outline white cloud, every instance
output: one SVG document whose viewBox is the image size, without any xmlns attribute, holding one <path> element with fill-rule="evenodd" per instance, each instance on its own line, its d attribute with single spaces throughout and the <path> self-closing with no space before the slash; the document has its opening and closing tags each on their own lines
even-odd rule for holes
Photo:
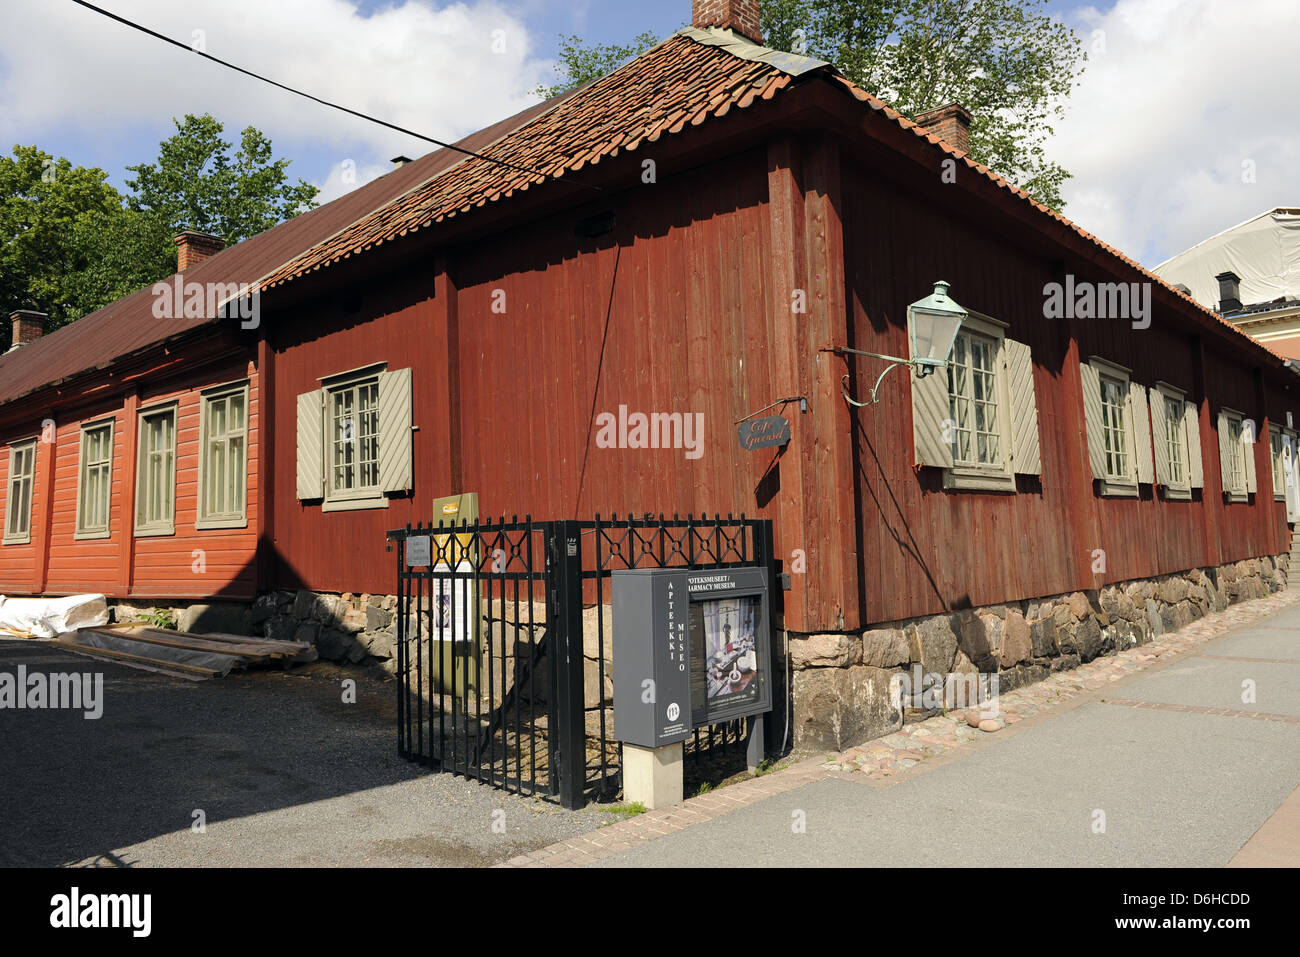
<svg viewBox="0 0 1300 957">
<path fill-rule="evenodd" d="M 430 0 L 405 0 L 365 17 L 350 0 L 214 0 L 178 4 L 171 0 L 108 0 L 105 8 L 188 44 L 198 35 L 209 53 L 307 92 L 436 138 L 453 140 L 523 109 L 536 100 L 528 92 L 547 77 L 547 63 L 533 55 L 523 22 L 491 0 L 434 5 Z M 170 133 L 169 117 L 208 111 L 226 124 L 226 138 L 234 138 L 245 125 L 254 125 L 272 137 L 278 156 L 309 149 L 338 153 L 327 188 L 343 186 L 338 165 L 351 158 L 358 166 L 357 185 L 366 181 L 376 162 L 402 153 L 418 157 L 434 146 L 307 101 L 140 34 L 74 4 L 49 0 L 5 0 L 5 29 L 0 32 L 0 142 L 37 142 L 47 130 L 79 126 L 88 140 L 135 131 Z"/>
<path fill-rule="evenodd" d="M 392 167 L 390 163 L 360 163 L 351 159 L 344 159 L 334 164 L 323 182 L 314 183 L 320 191 L 316 200 L 323 205 L 391 171 Z"/>
<path fill-rule="evenodd" d="M 1300 126 L 1296 122 L 1293 42 L 1300 33 L 1300 5 L 1291 0 L 1120 0 L 1108 11 L 1080 10 L 1073 20 L 1090 52 L 1087 69 L 1049 148 L 1051 155 L 1075 175 L 1063 188 L 1069 217 L 1104 240 L 1150 266 L 1209 236 L 1272 207 L 1300 205 Z M 1243 183 L 1243 163 L 1253 162 L 1256 183 Z"/>
</svg>

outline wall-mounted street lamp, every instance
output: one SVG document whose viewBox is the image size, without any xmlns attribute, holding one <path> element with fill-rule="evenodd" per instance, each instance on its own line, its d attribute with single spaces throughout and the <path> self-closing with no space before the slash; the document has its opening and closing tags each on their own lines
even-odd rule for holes
<svg viewBox="0 0 1300 957">
<path fill-rule="evenodd" d="M 837 346 L 827 350 L 839 355 L 854 355 L 882 359 L 891 363 L 880 375 L 871 391 L 871 398 L 865 402 L 857 402 L 848 393 L 849 374 L 842 377 L 842 394 L 850 405 L 861 408 L 878 402 L 878 390 L 886 375 L 895 367 L 905 365 L 913 369 L 918 378 L 922 378 L 947 365 L 958 332 L 968 312 L 948 296 L 949 282 L 938 281 L 932 294 L 908 306 L 909 341 L 911 357 L 907 359 Z"/>
</svg>

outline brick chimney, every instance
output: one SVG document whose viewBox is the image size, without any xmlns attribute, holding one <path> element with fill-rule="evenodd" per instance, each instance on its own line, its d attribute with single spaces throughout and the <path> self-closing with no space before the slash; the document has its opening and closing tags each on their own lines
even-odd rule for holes
<svg viewBox="0 0 1300 957">
<path fill-rule="evenodd" d="M 195 231 L 184 231 L 173 239 L 178 248 L 178 262 L 177 271 L 182 272 L 216 254 L 224 249 L 224 242 L 221 238 Z"/>
<path fill-rule="evenodd" d="M 963 107 L 954 103 L 920 114 L 916 118 L 917 124 L 946 143 L 951 147 L 963 153 L 969 152 L 969 128 L 974 117 Z"/>
<path fill-rule="evenodd" d="M 762 36 L 760 24 L 760 0 L 692 0 L 693 15 L 692 24 L 696 28 L 718 27 L 728 29 L 757 44 L 762 44 Z"/>
<path fill-rule="evenodd" d="M 11 350 L 34 341 L 43 336 L 48 315 L 44 313 L 28 310 L 16 310 L 11 314 L 12 330 L 12 339 Z"/>
</svg>

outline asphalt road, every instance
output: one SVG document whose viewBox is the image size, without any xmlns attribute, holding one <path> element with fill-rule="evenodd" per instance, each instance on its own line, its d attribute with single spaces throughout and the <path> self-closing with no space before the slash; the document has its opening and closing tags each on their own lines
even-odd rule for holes
<svg viewBox="0 0 1300 957">
<path fill-rule="evenodd" d="M 535 799 L 523 798 L 407 763 L 396 754 L 394 685 L 360 677 L 356 704 L 343 704 L 339 670 L 324 665 L 291 672 L 263 671 L 200 683 L 174 679 L 66 653 L 40 642 L 0 639 L 0 672 L 16 673 L 19 664 L 46 672 L 103 673 L 103 716 L 87 721 L 80 711 L 0 709 L 0 866 L 356 866 L 379 865 L 472 866 L 491 864 L 597 827 L 610 817 L 593 808 L 576 814 Z M 194 811 L 204 812 L 206 833 L 193 831 Z"/>
<path fill-rule="evenodd" d="M 1293 609 L 1204 645 L 1196 656 L 1117 684 L 1105 702 L 1097 701 L 1021 726 L 956 759 L 887 785 L 832 778 L 821 780 L 607 858 L 600 866 L 782 865 L 787 866 L 1224 866 L 1300 784 L 1300 723 L 1253 719 L 1250 712 L 1300 716 L 1300 609 Z M 1148 701 L 1237 711 L 1233 716 L 1136 708 L 1115 699 Z M 1245 680 L 1254 681 L 1256 701 L 1242 703 Z"/>
</svg>

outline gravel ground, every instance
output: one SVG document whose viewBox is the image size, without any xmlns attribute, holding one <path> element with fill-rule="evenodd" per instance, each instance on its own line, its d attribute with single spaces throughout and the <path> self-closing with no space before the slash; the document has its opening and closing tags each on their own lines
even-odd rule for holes
<svg viewBox="0 0 1300 957">
<path fill-rule="evenodd" d="M 384 675 L 318 664 L 288 671 L 259 671 L 201 683 L 175 679 L 74 655 L 40 642 L 0 639 L 0 671 L 103 673 L 103 717 L 87 721 L 80 711 L 0 709 L 0 866 L 483 866 L 589 831 L 612 818 L 594 807 L 577 813 L 409 764 L 396 753 L 395 687 Z M 357 678 L 357 704 L 342 703 L 341 678 Z M 196 810 L 206 818 L 206 833 L 193 830 Z"/>
</svg>

